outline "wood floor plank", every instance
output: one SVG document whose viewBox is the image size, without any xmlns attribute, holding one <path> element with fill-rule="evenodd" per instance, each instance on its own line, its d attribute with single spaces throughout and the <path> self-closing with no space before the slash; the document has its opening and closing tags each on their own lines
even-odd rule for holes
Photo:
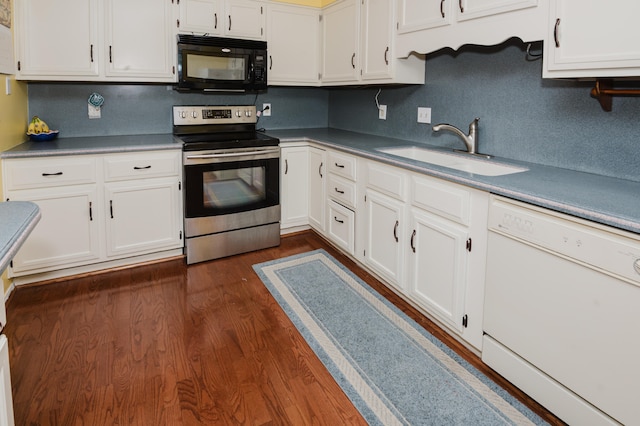
<svg viewBox="0 0 640 426">
<path fill-rule="evenodd" d="M 20 287 L 14 291 L 7 305 L 8 323 L 5 329 L 9 342 L 14 409 L 16 425 L 337 425 L 366 425 L 365 421 L 357 411 L 252 269 L 253 264 L 321 248 L 326 250 L 401 309 L 553 424 L 562 423 L 490 370 L 476 357 L 366 272 L 336 251 L 312 231 L 285 237 L 278 247 L 188 266 L 180 259 L 99 274 L 91 274 L 45 285 Z"/>
</svg>

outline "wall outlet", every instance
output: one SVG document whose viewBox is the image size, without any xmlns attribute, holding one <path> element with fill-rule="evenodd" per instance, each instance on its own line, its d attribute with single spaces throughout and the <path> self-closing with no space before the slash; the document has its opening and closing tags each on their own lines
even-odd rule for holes
<svg viewBox="0 0 640 426">
<path fill-rule="evenodd" d="M 378 113 L 379 112 L 378 118 L 382 120 L 386 120 L 387 110 L 387 105 L 379 105 Z"/>
<path fill-rule="evenodd" d="M 271 104 L 269 103 L 263 103 L 262 114 L 264 116 L 271 116 Z"/>
<path fill-rule="evenodd" d="M 425 107 L 418 107 L 418 111 L 417 120 L 418 123 L 425 123 L 430 124 L 431 122 L 431 108 Z"/>
</svg>

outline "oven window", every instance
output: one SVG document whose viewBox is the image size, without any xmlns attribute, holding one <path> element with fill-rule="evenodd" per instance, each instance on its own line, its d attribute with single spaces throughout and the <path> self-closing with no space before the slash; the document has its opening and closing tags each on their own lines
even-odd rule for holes
<svg viewBox="0 0 640 426">
<path fill-rule="evenodd" d="M 234 81 L 244 81 L 245 67 L 245 57 L 230 57 L 187 54 L 187 77 L 193 78 Z"/>
<path fill-rule="evenodd" d="M 203 201 L 205 208 L 210 209 L 223 209 L 240 207 L 262 202 L 266 200 L 265 179 L 265 166 L 259 166 L 257 167 L 251 167 L 227 170 L 209 171 L 203 173 Z"/>
</svg>

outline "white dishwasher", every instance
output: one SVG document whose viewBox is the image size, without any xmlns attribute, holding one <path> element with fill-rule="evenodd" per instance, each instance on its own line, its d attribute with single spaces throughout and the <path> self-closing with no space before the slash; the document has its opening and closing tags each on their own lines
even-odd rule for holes
<svg viewBox="0 0 640 426">
<path fill-rule="evenodd" d="M 614 424 L 640 425 L 640 236 L 492 195 L 489 217 L 488 251 L 484 316 L 483 361 L 570 425 Z"/>
</svg>

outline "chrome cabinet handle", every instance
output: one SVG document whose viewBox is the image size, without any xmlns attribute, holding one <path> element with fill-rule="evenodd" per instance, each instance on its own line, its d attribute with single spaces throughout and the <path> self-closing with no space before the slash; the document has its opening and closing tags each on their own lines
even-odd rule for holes
<svg viewBox="0 0 640 426">
<path fill-rule="evenodd" d="M 416 230 L 413 230 L 412 237 L 411 235 L 410 245 L 412 249 L 413 253 L 417 252 L 414 244 L 414 240 L 416 235 Z"/>
<path fill-rule="evenodd" d="M 459 0 L 459 4 L 460 12 L 463 13 L 464 13 L 463 0 Z"/>
<path fill-rule="evenodd" d="M 440 6 L 440 10 L 442 18 L 445 18 L 444 8 L 444 4 L 445 0 L 441 0 Z"/>
<path fill-rule="evenodd" d="M 284 174 L 286 175 L 288 172 L 288 159 L 285 159 L 285 169 Z"/>
<path fill-rule="evenodd" d="M 337 222 L 342 224 L 343 222 L 344 224 L 344 220 L 340 220 L 335 216 L 334 215 L 334 220 Z"/>
<path fill-rule="evenodd" d="M 393 233 L 396 242 L 398 242 L 399 241 L 397 233 L 398 225 L 399 227 L 399 222 L 400 221 L 396 220 Z"/>
<path fill-rule="evenodd" d="M 560 22 L 560 18 L 557 18 L 556 21 L 554 28 L 554 39 L 556 48 L 559 48 L 560 46 L 559 36 L 558 35 Z"/>
</svg>

